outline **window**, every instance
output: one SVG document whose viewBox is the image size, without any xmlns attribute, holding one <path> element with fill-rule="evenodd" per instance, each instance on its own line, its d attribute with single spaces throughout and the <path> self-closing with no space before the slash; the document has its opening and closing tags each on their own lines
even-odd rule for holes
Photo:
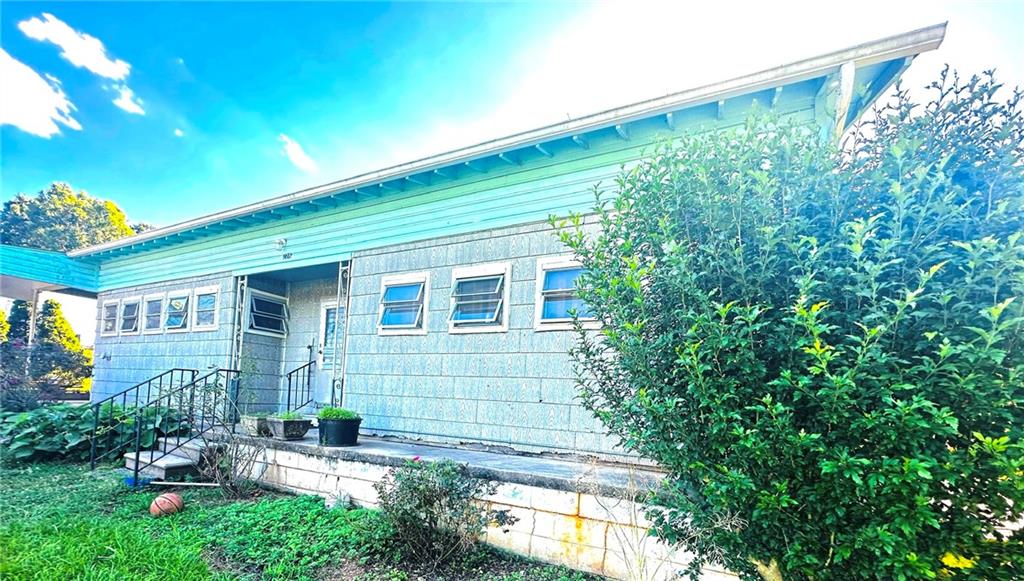
<svg viewBox="0 0 1024 581">
<path fill-rule="evenodd" d="M 580 263 L 570 257 L 556 257 L 538 260 L 536 311 L 536 330 L 572 329 L 572 311 L 582 320 L 587 320 L 591 323 L 595 323 L 586 305 L 576 294 L 576 280 L 584 271 Z"/>
<path fill-rule="evenodd" d="M 218 310 L 218 300 L 220 288 L 219 286 L 194 289 L 194 299 L 193 330 L 213 330 L 217 328 Z"/>
<path fill-rule="evenodd" d="M 162 316 L 164 299 L 163 295 L 146 296 L 143 302 L 143 318 L 142 333 L 159 333 L 162 329 L 161 320 Z"/>
<path fill-rule="evenodd" d="M 105 336 L 116 335 L 118 330 L 118 323 L 119 301 L 115 300 L 103 302 L 100 335 Z"/>
<path fill-rule="evenodd" d="M 190 294 L 186 291 L 185 293 L 169 294 L 165 310 L 165 319 L 164 326 L 167 331 L 176 332 L 187 331 L 189 323 L 189 314 Z"/>
<path fill-rule="evenodd" d="M 137 334 L 139 331 L 139 312 L 141 299 L 135 296 L 134 298 L 124 299 L 121 304 L 121 313 L 119 330 L 121 334 Z"/>
<path fill-rule="evenodd" d="M 341 309 L 341 321 L 338 323 L 338 310 L 333 301 L 323 304 L 321 314 L 320 339 L 321 370 L 328 370 L 333 369 L 336 358 L 335 332 L 337 329 L 337 351 L 343 350 L 345 309 Z"/>
<path fill-rule="evenodd" d="M 467 332 L 499 332 L 507 330 L 508 312 L 508 291 L 511 267 L 507 264 L 498 264 L 453 269 L 453 286 L 451 296 L 451 308 L 449 316 L 449 330 L 454 333 Z"/>
<path fill-rule="evenodd" d="M 386 277 L 382 281 L 380 308 L 378 320 L 379 333 L 384 334 L 396 335 L 403 334 L 426 334 L 426 305 L 428 305 L 429 281 L 427 272 L 407 275 Z"/>
<path fill-rule="evenodd" d="M 249 289 L 249 297 L 248 330 L 255 333 L 284 337 L 287 333 L 287 321 L 288 315 L 286 298 L 260 291 Z"/>
</svg>

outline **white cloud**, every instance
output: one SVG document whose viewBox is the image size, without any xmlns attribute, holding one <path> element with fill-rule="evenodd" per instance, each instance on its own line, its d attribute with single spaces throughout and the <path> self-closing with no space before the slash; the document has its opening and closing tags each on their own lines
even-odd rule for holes
<svg viewBox="0 0 1024 581">
<path fill-rule="evenodd" d="M 279 140 L 283 143 L 282 152 L 296 167 L 305 172 L 310 173 L 318 173 L 318 165 L 308 156 L 299 143 L 298 143 L 283 133 L 279 135 Z"/>
<path fill-rule="evenodd" d="M 175 136 L 180 138 L 184 136 L 184 132 L 183 130 L 179 128 L 175 128 L 173 132 Z"/>
<path fill-rule="evenodd" d="M 144 115 L 145 113 L 142 107 L 142 100 L 135 96 L 133 91 L 126 85 L 115 85 L 115 89 L 118 93 L 118 97 L 112 101 L 117 107 L 133 114 Z"/>
<path fill-rule="evenodd" d="M 131 65 L 123 60 L 114 58 L 108 54 L 106 47 L 98 38 L 76 30 L 51 14 L 43 13 L 41 18 L 35 17 L 19 22 L 17 27 L 29 38 L 39 41 L 52 43 L 61 49 L 61 56 L 76 67 L 86 69 L 98 76 L 118 82 L 106 89 L 117 92 L 117 97 L 112 101 L 114 105 L 131 114 L 145 115 L 141 100 L 125 82 L 131 71 Z"/>
<path fill-rule="evenodd" d="M 49 13 L 44 13 L 42 20 L 35 17 L 18 23 L 19 28 L 27 37 L 40 41 L 50 42 L 61 48 L 61 56 L 77 67 L 86 69 L 102 77 L 114 80 L 124 80 L 129 74 L 131 66 L 125 61 L 109 57 L 101 41 L 95 37 L 75 30 Z"/>
<path fill-rule="evenodd" d="M 81 130 L 81 126 L 71 115 L 77 109 L 66 96 L 56 78 L 49 75 L 45 78 L 29 67 L 13 58 L 4 50 L 0 48 L 0 83 L 6 88 L 0 92 L 0 125 L 9 124 L 33 135 L 48 138 L 61 132 L 60 124 L 74 130 Z"/>
</svg>

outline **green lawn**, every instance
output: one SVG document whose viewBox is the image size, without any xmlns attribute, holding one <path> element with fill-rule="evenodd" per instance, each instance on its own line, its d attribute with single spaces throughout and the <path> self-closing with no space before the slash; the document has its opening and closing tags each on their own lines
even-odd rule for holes
<svg viewBox="0 0 1024 581">
<path fill-rule="evenodd" d="M 148 505 L 161 490 L 130 491 L 120 482 L 120 474 L 104 468 L 93 472 L 80 466 L 52 464 L 0 469 L 0 579 L 82 580 L 247 579 L 354 579 L 398 581 L 406 579 L 488 579 L 494 581 L 546 580 L 583 581 L 589 577 L 563 568 L 544 566 L 486 549 L 443 571 L 427 573 L 389 558 L 386 548 L 386 530 L 375 511 L 360 509 L 326 509 L 319 498 L 268 494 L 248 502 L 226 502 L 215 488 L 190 488 L 178 490 L 186 501 L 186 511 L 169 517 L 155 518 L 148 515 Z"/>
</svg>

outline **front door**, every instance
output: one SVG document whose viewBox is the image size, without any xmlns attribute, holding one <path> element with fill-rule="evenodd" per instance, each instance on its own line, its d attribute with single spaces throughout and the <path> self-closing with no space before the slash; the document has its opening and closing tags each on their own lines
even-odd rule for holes
<svg viewBox="0 0 1024 581">
<path fill-rule="evenodd" d="M 332 382 L 336 379 L 340 384 L 345 340 L 344 334 L 345 326 L 345 310 L 343 306 L 339 311 L 335 302 L 331 301 L 321 304 L 318 344 L 317 352 L 316 379 L 314 383 L 314 401 L 319 405 L 332 405 Z M 340 397 L 340 389 L 336 388 L 334 392 L 335 397 Z"/>
</svg>

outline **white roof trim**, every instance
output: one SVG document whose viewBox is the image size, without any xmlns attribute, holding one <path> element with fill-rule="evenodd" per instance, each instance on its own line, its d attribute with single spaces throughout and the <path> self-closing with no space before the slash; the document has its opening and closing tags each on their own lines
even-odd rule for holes
<svg viewBox="0 0 1024 581">
<path fill-rule="evenodd" d="M 69 251 L 68 256 L 84 256 L 132 245 L 251 214 L 304 202 L 337 192 L 351 190 L 496 154 L 618 124 L 625 123 L 693 106 L 789 84 L 834 73 L 845 63 L 852 62 L 859 68 L 936 49 L 944 39 L 946 22 L 865 43 L 849 48 L 744 76 L 687 90 L 566 121 L 352 177 L 189 220 L 173 225 L 152 230 L 130 237 Z"/>
</svg>

